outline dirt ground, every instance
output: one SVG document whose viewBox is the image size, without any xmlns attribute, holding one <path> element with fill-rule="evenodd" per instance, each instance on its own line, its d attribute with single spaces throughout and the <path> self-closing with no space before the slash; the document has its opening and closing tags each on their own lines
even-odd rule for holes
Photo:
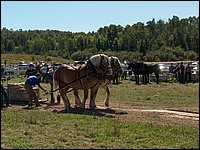
<svg viewBox="0 0 200 150">
<path fill-rule="evenodd" d="M 69 110 L 65 110 L 64 108 L 64 104 L 57 104 L 50 106 L 48 105 L 48 101 L 46 100 L 42 100 L 39 102 L 43 105 L 39 107 L 34 107 L 31 109 L 35 110 L 48 111 L 56 113 L 67 113 L 80 114 L 97 116 L 102 117 L 115 118 L 120 120 L 121 121 L 136 121 L 152 123 L 157 124 L 171 124 L 178 125 L 183 124 L 196 127 L 199 127 L 199 109 L 197 108 L 168 108 L 154 107 L 154 108 L 146 106 L 145 107 L 137 106 L 133 106 L 125 104 L 117 103 L 113 103 L 108 107 L 105 106 L 103 102 L 96 102 L 97 109 L 91 111 L 87 102 L 86 104 L 86 109 L 84 110 L 74 106 L 73 102 L 71 105 L 72 108 Z M 26 109 L 27 109 L 27 105 L 25 104 L 14 103 L 9 109 L 14 108 L 21 109 L 19 108 Z"/>
</svg>

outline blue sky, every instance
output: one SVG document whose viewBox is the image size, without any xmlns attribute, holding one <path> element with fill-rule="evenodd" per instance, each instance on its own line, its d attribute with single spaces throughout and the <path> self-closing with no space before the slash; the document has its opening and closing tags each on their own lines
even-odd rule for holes
<svg viewBox="0 0 200 150">
<path fill-rule="evenodd" d="M 108 26 L 111 24 L 120 25 L 124 27 L 128 24 L 133 25 L 134 23 L 141 22 L 146 23 L 154 18 L 157 22 L 160 19 L 164 20 L 165 22 L 174 15 L 179 17 L 180 19 L 185 18 L 192 16 L 199 16 L 199 1 L 1 1 L 1 28 L 6 27 L 7 29 L 20 30 L 18 29 L 29 30 L 36 30 L 34 29 L 43 30 L 49 29 L 51 30 L 55 30 L 77 32 L 86 32 L 97 31 L 101 27 Z"/>
</svg>

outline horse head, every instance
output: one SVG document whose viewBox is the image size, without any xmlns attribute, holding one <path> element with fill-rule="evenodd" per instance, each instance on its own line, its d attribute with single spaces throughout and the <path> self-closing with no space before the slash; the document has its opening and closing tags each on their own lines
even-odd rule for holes
<svg viewBox="0 0 200 150">
<path fill-rule="evenodd" d="M 132 62 L 132 61 L 128 63 L 128 68 L 126 69 L 130 70 L 130 69 L 134 70 L 135 66 L 135 62 Z"/>
<path fill-rule="evenodd" d="M 93 56 L 89 59 L 89 60 L 95 68 L 95 69 L 97 72 L 97 74 L 101 74 L 105 75 L 104 74 L 108 75 L 112 75 L 112 71 L 111 64 L 110 60 L 108 56 L 104 54 L 98 54 Z"/>
<path fill-rule="evenodd" d="M 122 66 L 118 58 L 114 56 L 110 56 L 112 57 L 109 57 L 112 69 L 115 70 L 120 71 L 122 68 Z"/>
</svg>

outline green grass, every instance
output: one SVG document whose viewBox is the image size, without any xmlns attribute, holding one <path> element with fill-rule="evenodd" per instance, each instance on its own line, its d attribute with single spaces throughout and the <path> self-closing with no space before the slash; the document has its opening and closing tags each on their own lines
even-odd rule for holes
<svg viewBox="0 0 200 150">
<path fill-rule="evenodd" d="M 166 125 L 147 123 L 126 121 L 126 122 L 118 120 L 115 118 L 98 117 L 94 116 L 71 114 L 60 114 L 48 112 L 30 111 L 19 109 L 4 110 L 1 117 L 1 148 L 40 148 L 66 148 L 93 148 L 150 148 L 198 148 L 198 128 L 185 126 L 186 125 Z"/>
<path fill-rule="evenodd" d="M 137 148 L 157 148 L 161 149 L 170 148 L 199 148 L 199 127 L 196 125 L 192 125 L 188 119 L 188 123 L 178 122 L 177 123 L 171 122 L 169 118 L 161 118 L 161 116 L 157 114 L 146 114 L 138 117 L 136 112 L 133 112 L 137 119 L 133 118 L 124 119 L 123 115 L 113 114 L 111 118 L 110 115 L 100 116 L 93 114 L 55 113 L 49 111 L 25 110 L 20 107 L 12 107 L 1 111 L 1 148 L 46 148 L 62 148 L 66 149 L 85 148 Z M 134 81 L 124 80 L 122 84 L 116 85 L 110 85 L 110 105 L 118 104 L 132 108 L 141 107 L 173 108 L 187 110 L 194 110 L 199 111 L 199 83 L 185 85 L 177 83 L 163 83 L 158 84 L 153 83 L 149 85 L 136 85 Z M 103 102 L 106 95 L 104 90 L 100 88 L 97 95 L 96 102 Z M 14 78 L 8 81 L 10 82 L 21 82 L 26 79 Z M 43 91 L 40 90 L 40 94 L 43 99 L 50 98 L 50 94 L 46 95 L 43 95 Z M 69 98 L 72 104 L 74 101 L 73 93 L 69 93 Z M 42 86 L 49 90 L 50 89 L 49 84 L 41 83 Z M 83 93 L 81 90 L 80 93 L 81 98 L 83 97 Z M 4 86 L 8 83 L 4 82 Z"/>
</svg>

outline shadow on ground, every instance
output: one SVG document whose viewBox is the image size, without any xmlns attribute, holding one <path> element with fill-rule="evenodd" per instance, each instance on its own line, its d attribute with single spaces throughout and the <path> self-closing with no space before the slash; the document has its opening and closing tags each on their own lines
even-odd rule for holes
<svg viewBox="0 0 200 150">
<path fill-rule="evenodd" d="M 95 108 L 97 109 L 92 110 L 88 108 L 82 109 L 78 107 L 74 108 L 70 108 L 69 110 L 63 109 L 65 110 L 56 111 L 58 110 L 53 110 L 53 112 L 59 113 L 74 114 L 78 114 L 85 115 L 94 116 L 103 117 L 114 118 L 117 116 L 115 115 L 120 115 L 127 114 L 127 112 L 121 111 L 117 111 L 109 108 L 105 109 Z"/>
</svg>

